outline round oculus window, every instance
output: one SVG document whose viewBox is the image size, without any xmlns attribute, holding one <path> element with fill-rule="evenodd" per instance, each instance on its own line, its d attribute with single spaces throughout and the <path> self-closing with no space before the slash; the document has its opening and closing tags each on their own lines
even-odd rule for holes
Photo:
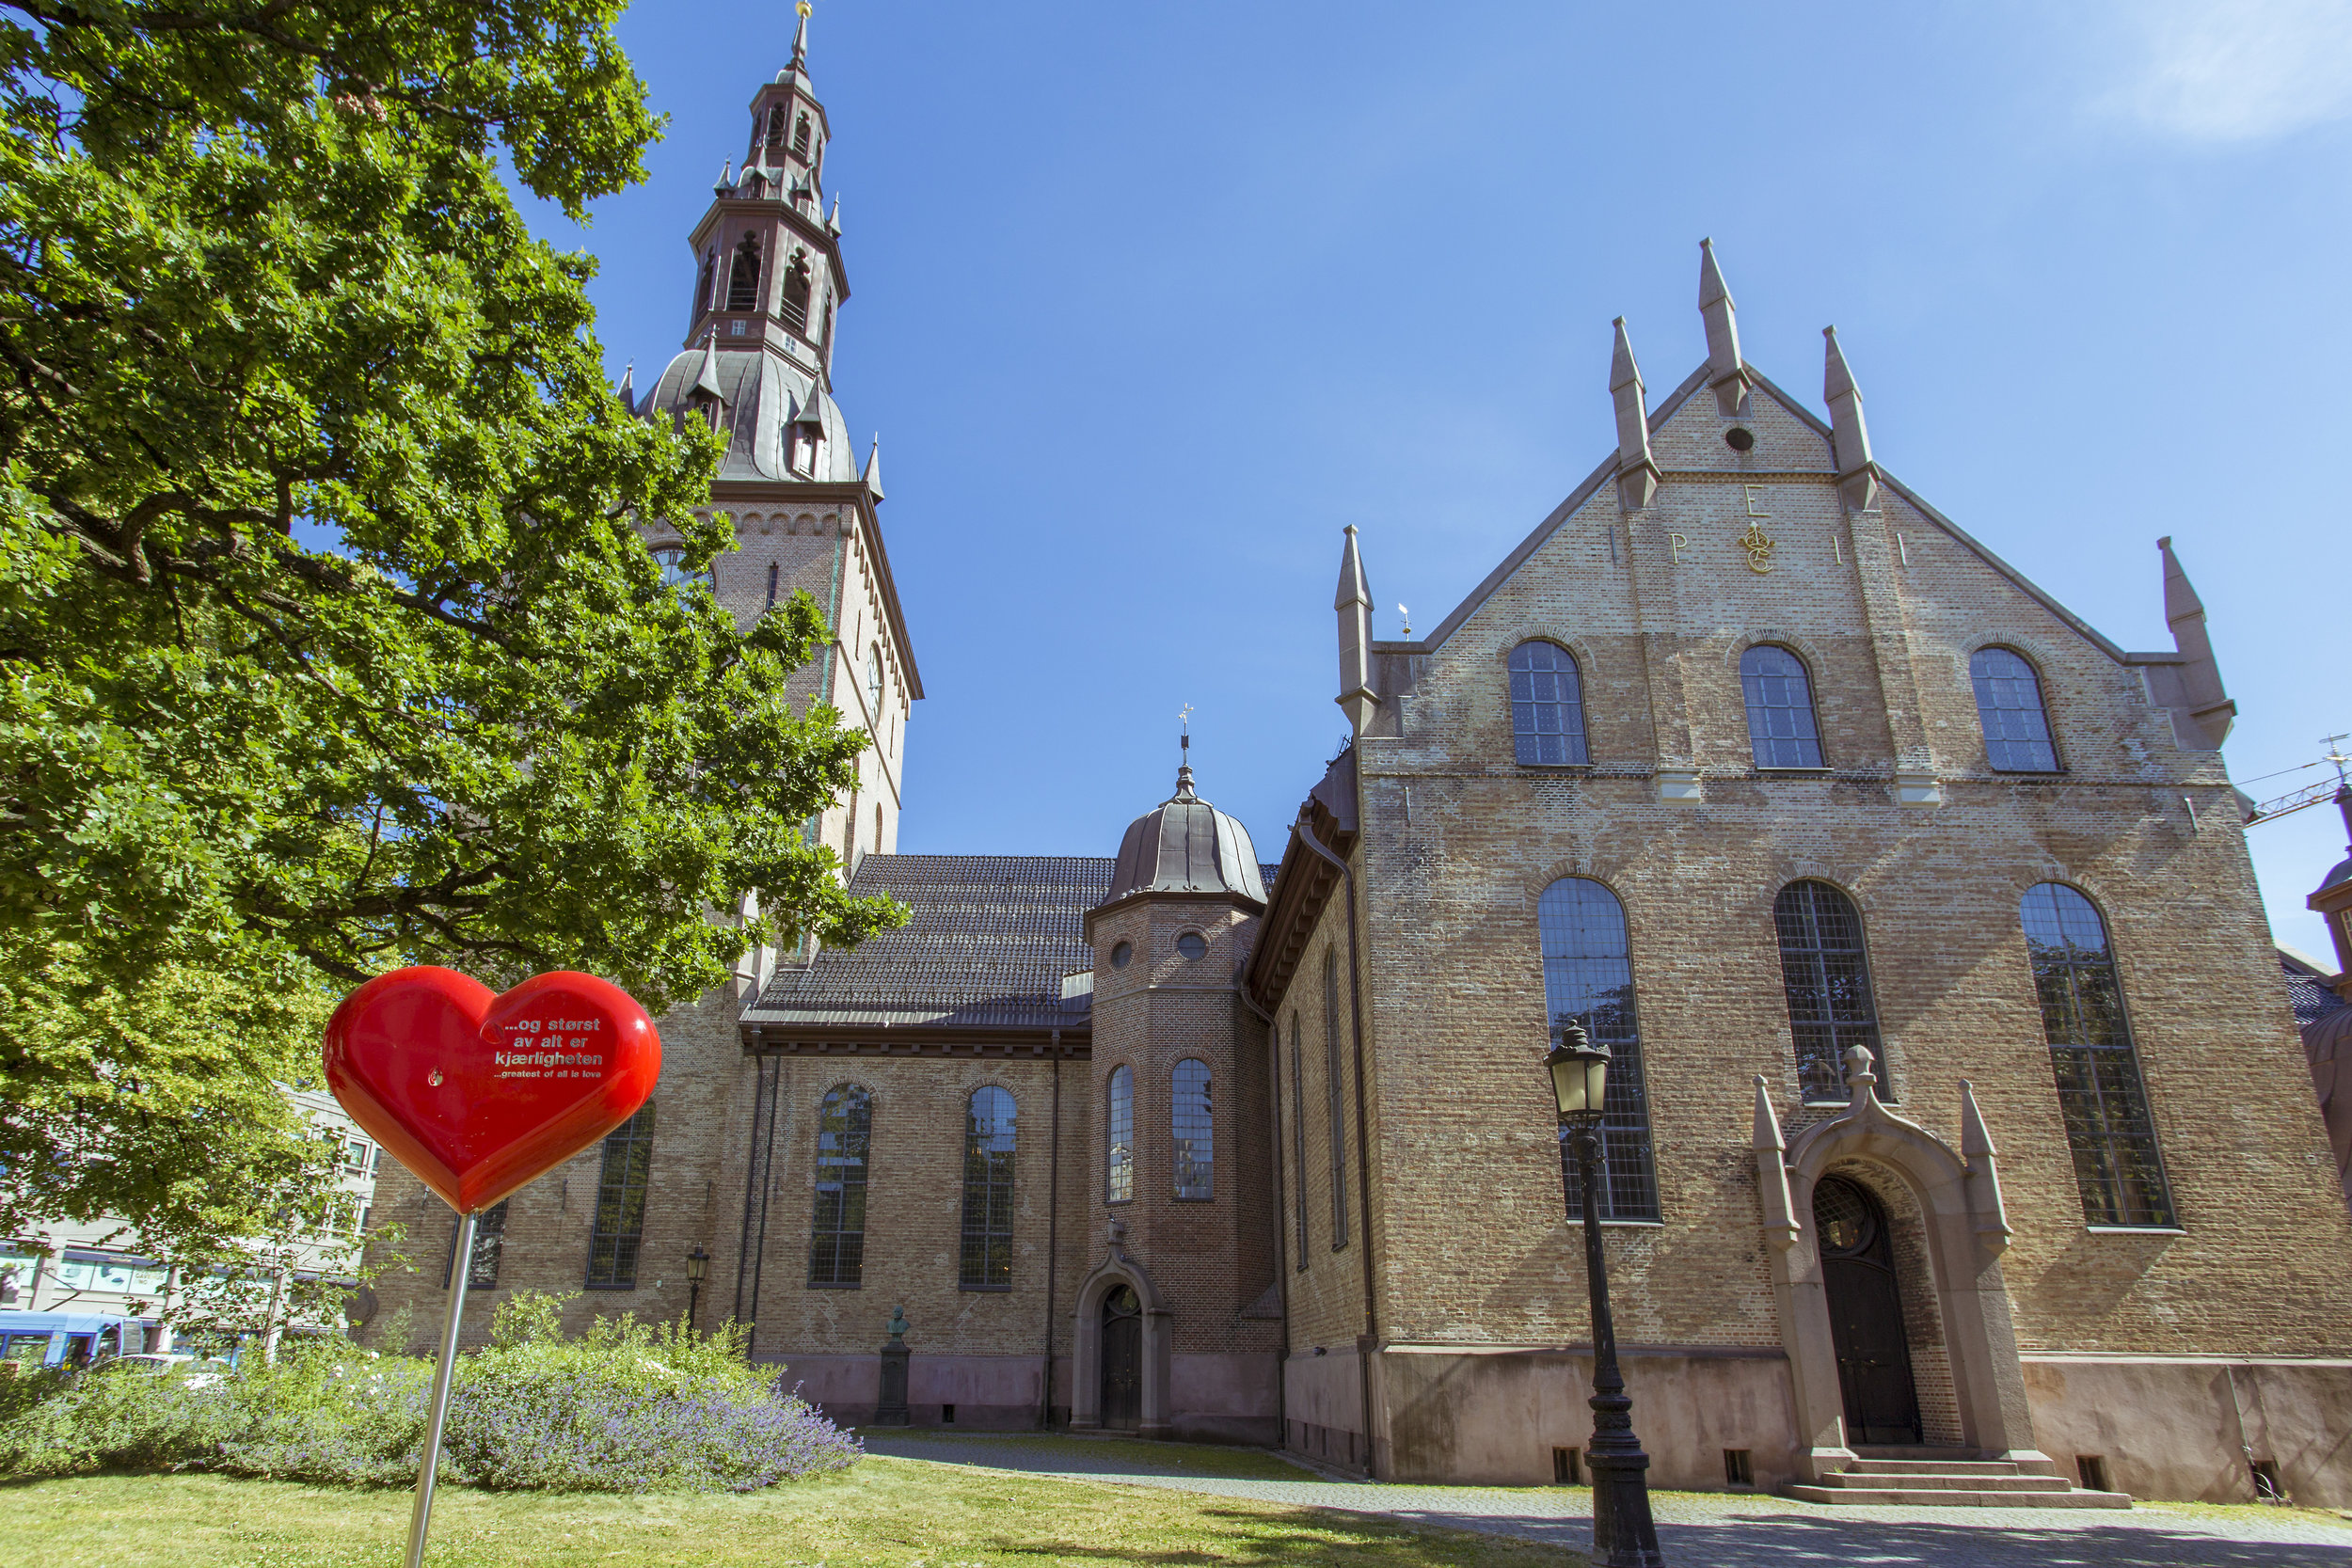
<svg viewBox="0 0 2352 1568">
<path fill-rule="evenodd" d="M 1734 426 L 1725 433 L 1725 440 L 1734 451 L 1744 453 L 1752 450 L 1756 443 L 1756 437 L 1753 432 L 1745 427 Z"/>
<path fill-rule="evenodd" d="M 1124 969 L 1132 959 L 1134 952 L 1132 943 L 1122 940 L 1115 944 L 1109 955 L 1109 961 L 1114 969 Z"/>
<path fill-rule="evenodd" d="M 1176 943 L 1179 954 L 1186 960 L 1197 960 L 1204 957 L 1208 950 L 1208 944 L 1204 937 L 1197 931 L 1185 931 L 1179 936 Z"/>
</svg>

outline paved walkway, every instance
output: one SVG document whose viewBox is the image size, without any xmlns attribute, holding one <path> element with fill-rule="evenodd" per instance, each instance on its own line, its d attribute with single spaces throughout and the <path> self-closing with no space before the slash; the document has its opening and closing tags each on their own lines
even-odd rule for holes
<svg viewBox="0 0 2352 1568">
<path fill-rule="evenodd" d="M 1654 1498 L 1661 1547 L 1671 1568 L 1784 1568 L 1805 1563 L 1868 1564 L 1883 1568 L 2352 1568 L 2352 1524 L 2340 1527 L 2245 1510 L 2211 1514 L 2145 1506 L 2129 1511 L 1971 1510 L 1887 1506 L 1824 1507 L 1762 1495 L 1675 1493 Z M 1581 1488 L 1486 1488 L 1379 1484 L 1327 1480 L 1305 1471 L 1289 1480 L 1267 1455 L 1210 1448 L 1015 1434 L 879 1433 L 861 1433 L 876 1454 L 1370 1513 L 1587 1549 L 1590 1544 L 1589 1493 Z"/>
</svg>

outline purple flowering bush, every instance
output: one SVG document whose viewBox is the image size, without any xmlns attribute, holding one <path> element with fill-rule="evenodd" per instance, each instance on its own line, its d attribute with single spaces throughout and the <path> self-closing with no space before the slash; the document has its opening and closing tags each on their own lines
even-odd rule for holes
<svg viewBox="0 0 2352 1568">
<path fill-rule="evenodd" d="M 742 1333 L 733 1325 L 703 1337 L 677 1325 L 599 1320 L 583 1335 L 566 1338 L 558 1327 L 563 1299 L 520 1291 L 499 1307 L 490 1345 L 458 1358 L 439 1470 L 443 1480 L 497 1489 L 570 1491 L 747 1491 L 855 1463 L 862 1446 L 742 1356 Z M 19 1383 L 0 1432 L 0 1475 L 55 1475 L 102 1468 L 202 1469 L 329 1484 L 407 1485 L 420 1463 L 433 1366 L 424 1360 L 357 1351 L 340 1340 L 291 1345 L 270 1365 L 252 1355 L 240 1372 L 210 1385 L 140 1370 L 113 1369 Z"/>
</svg>

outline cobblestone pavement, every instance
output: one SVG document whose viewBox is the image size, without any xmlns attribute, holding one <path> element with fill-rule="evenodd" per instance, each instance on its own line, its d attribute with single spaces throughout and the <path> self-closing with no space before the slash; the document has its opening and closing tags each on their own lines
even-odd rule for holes
<svg viewBox="0 0 2352 1568">
<path fill-rule="evenodd" d="M 1672 1493 L 1653 1498 L 1662 1551 L 1672 1568 L 1780 1568 L 1807 1563 L 1868 1564 L 1881 1568 L 2352 1568 L 2352 1528 L 2296 1517 L 2265 1518 L 2250 1509 L 2214 1514 L 2145 1506 L 2126 1512 L 1817 1506 L 1763 1495 Z M 1326 1479 L 1307 1471 L 1282 1480 L 1269 1456 L 1188 1445 L 1153 1445 L 1054 1436 L 868 1431 L 862 1433 L 870 1453 L 1384 1514 L 1441 1527 L 1478 1530 L 1585 1549 L 1591 1544 L 1587 1492 L 1580 1488 L 1493 1488 L 1377 1484 Z"/>
</svg>

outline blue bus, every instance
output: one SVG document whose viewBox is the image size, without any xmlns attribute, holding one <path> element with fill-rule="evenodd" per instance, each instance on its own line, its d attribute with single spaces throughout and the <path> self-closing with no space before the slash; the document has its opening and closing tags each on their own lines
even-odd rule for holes
<svg viewBox="0 0 2352 1568">
<path fill-rule="evenodd" d="M 120 1354 L 140 1337 L 141 1320 L 110 1313 L 57 1311 L 38 1312 L 0 1310 L 0 1358 L 48 1367 L 82 1367 Z"/>
</svg>

